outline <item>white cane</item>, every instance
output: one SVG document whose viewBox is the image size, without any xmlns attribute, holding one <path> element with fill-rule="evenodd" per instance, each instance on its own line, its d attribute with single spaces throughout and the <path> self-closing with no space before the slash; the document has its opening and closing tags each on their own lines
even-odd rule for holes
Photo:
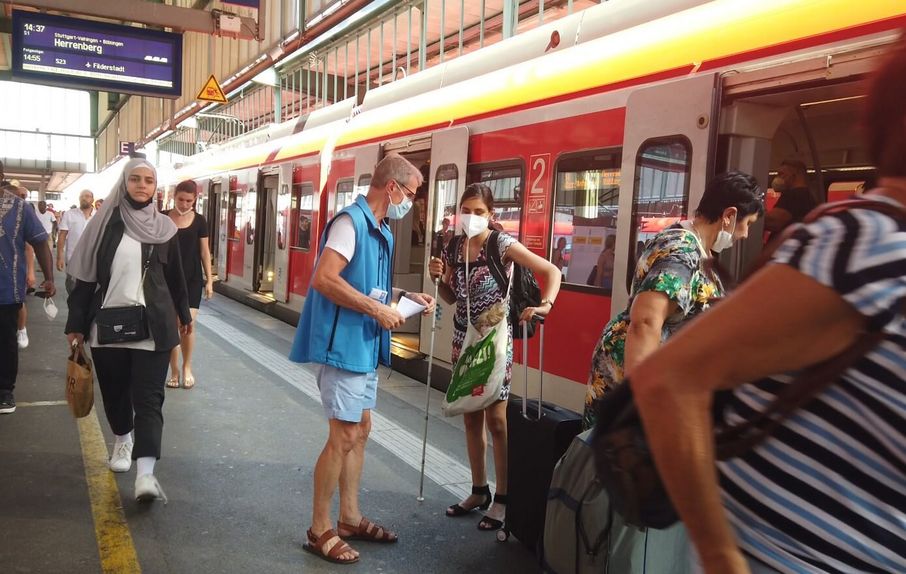
<svg viewBox="0 0 906 574">
<path fill-rule="evenodd" d="M 425 473 L 427 440 L 432 376 L 437 316 L 438 308 L 435 309 L 432 315 L 428 362 L 428 370 L 426 380 L 426 392 L 424 418 L 424 423 L 423 442 L 418 500 L 420 502 L 424 501 L 423 493 Z M 443 247 L 443 242 L 441 237 L 439 242 L 436 234 L 432 229 L 431 238 L 431 258 L 440 257 Z M 435 305 L 438 305 L 440 275 L 434 279 L 434 295 Z M 438 202 L 435 198 L 435 221 L 436 219 Z"/>
</svg>

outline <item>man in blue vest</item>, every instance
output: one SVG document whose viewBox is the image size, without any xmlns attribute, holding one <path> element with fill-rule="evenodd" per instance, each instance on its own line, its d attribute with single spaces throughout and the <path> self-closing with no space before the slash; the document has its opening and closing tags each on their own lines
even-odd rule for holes
<svg viewBox="0 0 906 574">
<path fill-rule="evenodd" d="M 289 359 L 302 363 L 313 362 L 321 365 L 317 378 L 323 404 L 329 423 L 329 436 L 315 467 L 312 526 L 308 531 L 305 549 L 328 561 L 346 564 L 358 561 L 360 555 L 342 539 L 360 539 L 390 543 L 398 541 L 396 534 L 364 518 L 359 509 L 358 494 L 366 443 L 371 425 L 370 411 L 376 404 L 378 362 L 390 365 L 390 330 L 402 325 L 405 318 L 389 303 L 403 294 L 426 307 L 425 314 L 433 313 L 434 299 L 426 294 L 405 293 L 392 288 L 393 237 L 386 219 L 401 219 L 407 214 L 423 177 L 416 167 L 397 154 L 390 154 L 377 164 L 367 195 L 359 196 L 328 223 L 320 241 L 318 262 L 299 322 Z M 339 484 L 340 495 L 339 521 L 334 531 L 330 514 L 333 494 Z"/>
</svg>

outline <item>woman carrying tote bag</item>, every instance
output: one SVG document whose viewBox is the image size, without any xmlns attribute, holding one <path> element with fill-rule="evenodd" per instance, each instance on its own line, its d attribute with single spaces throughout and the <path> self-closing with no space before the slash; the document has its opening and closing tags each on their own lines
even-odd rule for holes
<svg viewBox="0 0 906 574">
<path fill-rule="evenodd" d="M 509 278 L 513 278 L 513 263 L 518 264 L 538 274 L 543 280 L 542 300 L 540 306 L 523 309 L 521 320 L 528 320 L 534 315 L 546 316 L 551 310 L 560 287 L 561 273 L 556 266 L 534 254 L 514 238 L 503 232 L 496 233 L 497 246 L 487 246 L 492 233 L 489 225 L 494 213 L 494 198 L 489 186 L 475 183 L 467 186 L 460 201 L 459 225 L 468 240 L 450 241 L 442 259 L 432 259 L 429 269 L 432 278 L 441 277 L 440 294 L 446 302 L 456 304 L 452 361 L 456 364 L 462 353 L 489 353 L 488 349 L 481 350 L 481 337 L 493 337 L 485 342 L 485 348 L 493 345 L 495 362 L 491 376 L 499 378 L 499 384 L 484 387 L 497 389 L 495 396 L 488 396 L 479 409 L 464 413 L 467 444 L 473 483 L 472 494 L 462 501 L 447 508 L 446 514 L 451 517 L 463 516 L 475 509 L 489 510 L 477 526 L 481 530 L 498 530 L 502 525 L 506 515 L 507 455 L 507 432 L 506 407 L 512 370 L 513 342 L 512 327 L 508 320 L 508 293 L 497 283 L 487 265 L 489 250 L 495 247 Z M 487 481 L 486 460 L 486 426 L 493 439 L 497 491 L 492 498 Z"/>
<path fill-rule="evenodd" d="M 69 272 L 77 281 L 68 301 L 69 313 L 66 330 L 70 344 L 81 344 L 87 340 L 90 345 L 107 418 L 117 440 L 107 466 L 114 472 L 129 472 L 133 460 L 137 461 L 135 497 L 140 503 L 167 498 L 153 473 L 156 460 L 160 457 L 163 420 L 164 385 L 171 349 L 179 344 L 180 336 L 192 332 L 192 319 L 176 235 L 177 227 L 169 217 L 158 212 L 153 203 L 157 183 L 155 167 L 143 159 L 131 159 L 99 212 L 88 224 L 71 258 Z"/>
</svg>

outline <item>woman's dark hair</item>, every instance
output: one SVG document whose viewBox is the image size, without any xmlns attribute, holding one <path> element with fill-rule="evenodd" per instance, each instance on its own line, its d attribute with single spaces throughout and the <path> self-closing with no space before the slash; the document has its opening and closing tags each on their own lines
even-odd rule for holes
<svg viewBox="0 0 906 574">
<path fill-rule="evenodd" d="M 174 195 L 178 193 L 189 193 L 197 196 L 197 185 L 195 181 L 191 180 L 184 180 L 176 186 Z"/>
<path fill-rule="evenodd" d="M 864 120 L 869 156 L 877 168 L 879 177 L 906 177 L 906 117 L 906 51 L 906 39 L 901 39 L 896 46 L 892 48 L 889 57 L 876 74 L 865 102 Z"/>
<path fill-rule="evenodd" d="M 717 221 L 728 207 L 736 207 L 739 219 L 754 214 L 760 216 L 764 214 L 763 194 L 755 178 L 745 173 L 737 171 L 731 171 L 714 177 L 708 184 L 697 208 L 695 214 L 705 218 L 710 222 Z"/>
<path fill-rule="evenodd" d="M 473 183 L 466 187 L 460 201 L 460 208 L 465 201 L 476 197 L 482 200 L 488 208 L 489 211 L 493 211 L 494 207 L 494 199 L 492 190 L 487 185 L 479 183 Z"/>
</svg>

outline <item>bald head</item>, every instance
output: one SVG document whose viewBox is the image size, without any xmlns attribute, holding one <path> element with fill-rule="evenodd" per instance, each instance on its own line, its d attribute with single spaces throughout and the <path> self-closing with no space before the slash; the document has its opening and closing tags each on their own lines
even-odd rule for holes
<svg viewBox="0 0 906 574">
<path fill-rule="evenodd" d="M 94 199 L 93 192 L 87 189 L 82 191 L 79 195 L 79 208 L 83 210 L 91 209 L 94 203 Z"/>
</svg>

